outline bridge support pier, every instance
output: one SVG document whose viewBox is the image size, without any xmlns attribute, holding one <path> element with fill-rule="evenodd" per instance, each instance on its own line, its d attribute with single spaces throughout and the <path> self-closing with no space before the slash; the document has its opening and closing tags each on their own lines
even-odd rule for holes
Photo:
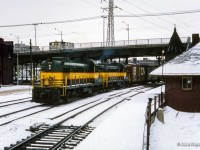
<svg viewBox="0 0 200 150">
<path fill-rule="evenodd" d="M 160 67 L 161 64 L 161 58 L 162 60 L 161 56 L 156 56 L 156 59 L 158 59 L 158 63 Z"/>
<path fill-rule="evenodd" d="M 125 64 L 128 64 L 128 57 L 126 57 L 125 60 Z"/>
</svg>

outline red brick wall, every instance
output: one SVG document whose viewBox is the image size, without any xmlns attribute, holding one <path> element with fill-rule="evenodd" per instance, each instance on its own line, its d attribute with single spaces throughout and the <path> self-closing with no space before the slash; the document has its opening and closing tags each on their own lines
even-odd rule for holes
<svg viewBox="0 0 200 150">
<path fill-rule="evenodd" d="M 194 76 L 192 77 L 193 83 L 193 89 L 189 91 L 182 90 L 182 77 L 180 76 L 176 76 L 178 77 L 166 77 L 166 83 L 165 81 L 166 87 L 165 85 L 165 90 L 167 105 L 177 110 L 181 111 L 192 112 L 196 112 L 194 111 L 200 112 L 200 76 Z"/>
<path fill-rule="evenodd" d="M 7 45 L 3 43 L 0 43 L 0 84 L 6 85 L 11 84 L 13 84 L 13 46 L 11 45 Z"/>
</svg>

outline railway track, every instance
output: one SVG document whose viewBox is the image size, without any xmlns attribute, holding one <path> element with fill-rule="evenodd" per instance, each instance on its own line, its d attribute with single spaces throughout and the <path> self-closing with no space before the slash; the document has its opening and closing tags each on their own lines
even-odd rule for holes
<svg viewBox="0 0 200 150">
<path fill-rule="evenodd" d="M 126 94 L 130 92 L 131 91 L 136 90 L 134 89 L 130 89 L 130 91 L 124 92 L 126 93 L 121 92 L 114 94 L 109 95 L 109 96 L 108 98 L 100 99 L 90 102 L 80 106 L 68 111 L 55 116 L 51 118 L 48 119 L 53 120 L 58 119 L 58 118 L 63 116 L 71 112 L 76 110 L 81 109 L 80 112 L 84 112 L 85 111 L 101 104 L 107 102 L 112 99 Z M 132 95 L 134 96 L 137 94 Z M 139 93 L 140 92 L 136 93 L 139 94 Z M 87 106 L 90 105 L 92 106 Z M 140 89 L 142 89 L 141 87 Z"/>
<path fill-rule="evenodd" d="M 37 113 L 43 112 L 45 111 L 53 108 L 57 106 L 52 106 L 47 108 L 41 109 L 43 110 L 35 111 L 35 112 L 20 116 L 21 117 L 14 117 L 14 119 L 10 119 L 9 121 L 9 118 L 13 118 L 9 115 L 16 115 L 18 113 L 30 110 L 30 109 L 34 109 L 45 106 L 46 105 L 38 105 L 40 106 L 35 106 L 23 109 L 16 111 L 1 115 L 0 118 L 7 117 L 6 120 L 8 121 L 5 121 L 5 120 L 0 123 L 0 126 L 3 126 L 13 122 L 20 119 L 28 117 L 32 115 L 39 114 Z M 77 107 L 66 112 L 58 115 L 52 118 L 49 119 L 52 120 L 53 120 L 65 115 L 66 114 L 67 114 L 81 108 L 86 107 L 86 106 L 91 104 L 94 103 L 95 103 L 101 100 L 102 99 L 98 99 L 98 100 L 93 101 Z M 18 99 L 20 100 L 14 100 L 8 102 L 13 102 L 21 100 L 25 100 L 23 99 Z M 117 96 L 120 94 L 118 93 L 114 95 L 110 95 L 112 96 L 110 97 Z M 19 102 L 15 103 L 16 104 L 23 103 L 21 102 L 17 103 Z M 7 106 L 9 105 L 5 105 L 3 106 Z M 105 100 L 107 101 L 110 99 Z M 95 107 L 97 105 L 96 103 Z M 13 103 L 12 105 L 14 105 Z"/>
<path fill-rule="evenodd" d="M 24 115 L 17 117 L 12 117 L 15 119 L 8 119 L 10 118 L 6 116 L 13 115 L 14 114 L 15 115 L 20 112 L 30 110 L 36 108 L 38 108 L 42 106 L 46 106 L 44 105 L 39 105 L 41 106 L 37 106 L 29 108 L 22 110 L 21 110 L 14 112 L 10 113 L 0 116 L 0 118 L 5 117 L 9 118 L 5 121 L 2 121 L 4 122 L 0 124 L 0 126 L 3 126 L 13 122 L 20 119 L 25 118 L 38 113 L 51 109 L 55 107 L 57 106 L 51 106 L 47 108 L 45 108 L 41 110 L 35 110 L 34 112 Z"/>
<path fill-rule="evenodd" d="M 15 111 L 16 112 L 12 112 L 5 114 L 1 115 L 0 118 L 7 117 L 5 122 L 5 120 L 1 122 L 0 126 L 3 126 L 13 122 L 20 119 L 28 117 L 32 115 L 34 115 L 45 111 L 53 108 L 58 106 L 52 106 L 47 108 L 41 109 L 43 110 L 34 111 L 33 113 L 29 113 L 25 115 L 14 117 L 13 116 L 14 119 L 13 120 L 11 115 L 16 115 L 18 113 L 26 111 L 33 109 L 38 109 L 36 108 L 47 106 L 45 105 L 41 105 L 37 106 L 34 106 L 27 108 Z M 103 99 L 99 99 L 85 104 L 72 109 L 68 111 L 51 118 L 48 119 L 53 120 L 54 120 L 65 115 L 69 113 L 77 110 L 82 108 L 83 109 L 79 112 L 83 112 L 89 109 L 98 105 L 106 102 L 115 97 L 118 97 L 122 95 L 126 94 L 126 93 L 120 92 L 119 93 L 113 94 L 110 95 L 110 97 L 103 101 L 101 100 Z M 142 86 L 138 86 L 140 87 L 135 87 L 130 89 L 127 93 L 130 92 L 131 91 L 137 91 L 142 90 L 145 88 Z M 19 101 L 22 100 L 27 99 L 29 98 L 25 98 L 23 99 L 8 101 L 11 102 Z M 11 105 L 22 103 L 24 102 L 16 102 L 18 103 L 8 104 Z M 88 106 L 92 104 L 93 103 L 95 104 L 91 106 Z M 3 106 L 8 106 L 7 104 Z M 9 119 L 10 117 L 11 119 Z M 84 108 L 85 107 L 87 108 Z"/>
<path fill-rule="evenodd" d="M 5 147 L 4 150 L 24 150 L 22 149 L 31 150 L 49 150 L 49 149 L 53 150 L 57 150 L 59 148 L 63 149 L 61 148 L 67 149 L 65 148 L 71 149 L 75 147 L 78 144 L 85 138 L 95 129 L 91 127 L 86 126 L 88 125 L 86 124 L 82 126 L 69 126 L 55 125 L 50 127 L 47 125 L 43 126 L 40 130 L 41 132 L 32 136 L 31 137 L 24 140 L 13 146 L 9 147 Z"/>
<path fill-rule="evenodd" d="M 120 100 L 107 107 L 103 110 L 94 116 L 89 120 L 87 122 L 80 126 L 72 126 L 66 125 L 68 126 L 63 126 L 64 123 L 72 118 L 73 118 L 99 105 L 108 101 L 108 100 L 128 94 L 132 90 L 135 90 L 133 89 L 124 93 L 120 93 L 112 95 L 107 99 L 98 103 L 95 104 L 87 108 L 85 108 L 81 110 L 66 118 L 52 126 L 44 125 L 38 127 L 36 134 L 24 140 L 10 147 L 6 147 L 5 149 L 13 150 L 16 149 L 27 149 L 38 150 L 59 149 L 57 148 L 64 149 L 72 149 L 90 133 L 92 132 L 94 128 L 93 127 L 89 127 L 88 124 L 101 115 L 113 107 L 134 96 L 140 93 L 140 92 L 130 95 L 130 93 L 127 97 Z M 55 117 L 51 119 L 56 119 L 70 112 L 66 112 Z M 97 100 L 93 102 L 94 104 Z"/>
<path fill-rule="evenodd" d="M 26 108 L 12 112 L 1 115 L 0 114 L 0 118 L 9 116 L 10 115 L 21 112 L 32 109 L 33 108 L 35 108 L 44 106 L 46 105 L 36 105 L 38 106 L 34 106 Z"/>
<path fill-rule="evenodd" d="M 9 147 L 5 147 L 5 149 L 13 150 L 20 149 L 44 150 L 53 149 L 72 149 L 85 138 L 89 134 L 94 130 L 94 127 L 90 127 L 88 126 L 93 120 L 97 118 L 101 115 L 106 112 L 110 109 L 126 100 L 129 100 L 134 96 L 145 91 L 149 90 L 153 88 L 146 88 L 143 87 L 139 88 L 133 88 L 128 91 L 124 92 L 120 92 L 116 94 L 111 94 L 109 98 L 102 100 L 99 99 L 92 102 L 93 103 L 88 103 L 73 109 L 67 112 L 58 115 L 52 118 L 49 119 L 53 120 L 57 120 L 56 119 L 65 117 L 65 118 L 51 126 L 47 125 L 36 126 L 33 130 L 37 132 L 30 137 L 26 137 L 28 138 L 21 141 L 19 141 L 13 145 L 13 144 Z M 65 125 L 70 119 L 73 119 L 84 113 L 84 112 L 89 114 L 88 110 L 94 109 L 98 110 L 98 106 L 112 99 L 118 98 L 123 95 L 127 95 L 125 94 L 129 94 L 119 100 L 112 103 L 111 105 L 107 106 L 102 110 L 96 114 L 90 119 L 87 122 L 80 125 L 79 126 Z M 74 111 L 76 110 L 76 113 L 71 114 L 67 116 L 64 116 L 67 114 Z M 130 92 L 133 91 L 138 91 L 131 95 Z M 85 107 L 85 106 L 89 105 L 92 104 L 91 106 Z"/>
<path fill-rule="evenodd" d="M 25 98 L 13 100 L 2 102 L 0 102 L 0 108 L 3 107 L 14 105 L 22 103 L 29 102 L 31 101 L 32 97 L 29 97 Z"/>
</svg>

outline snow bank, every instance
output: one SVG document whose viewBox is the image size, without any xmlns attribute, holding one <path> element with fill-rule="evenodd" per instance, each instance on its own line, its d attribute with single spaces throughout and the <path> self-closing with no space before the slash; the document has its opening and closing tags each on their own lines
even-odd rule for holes
<svg viewBox="0 0 200 150">
<path fill-rule="evenodd" d="M 164 117 L 164 121 L 165 123 L 163 124 L 156 119 L 155 118 L 155 122 L 151 127 L 150 146 L 150 150 L 199 150 L 200 148 L 200 113 L 191 113 L 179 112 L 169 107 L 165 107 Z"/>
</svg>

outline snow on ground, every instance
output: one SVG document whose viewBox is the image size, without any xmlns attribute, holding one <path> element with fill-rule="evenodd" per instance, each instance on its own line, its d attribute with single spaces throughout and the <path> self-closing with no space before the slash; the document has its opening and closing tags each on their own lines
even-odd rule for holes
<svg viewBox="0 0 200 150">
<path fill-rule="evenodd" d="M 151 127 L 150 148 L 152 150 L 199 150 L 200 148 L 200 113 L 191 113 L 179 112 L 169 107 L 165 107 L 164 118 L 164 124 L 163 124 L 156 119 L 154 124 Z"/>
<path fill-rule="evenodd" d="M 11 100 L 23 98 L 30 97 L 32 96 L 32 86 L 20 86 L 10 85 L 8 86 L 1 86 L 0 91 L 0 102 L 3 102 Z"/>
<path fill-rule="evenodd" d="M 103 111 L 109 107 L 107 106 L 111 106 L 123 100 L 125 99 L 123 98 L 134 95 L 139 92 L 131 91 L 133 92 L 130 92 L 124 95 L 116 97 L 117 98 L 112 99 L 107 102 L 100 105 L 92 108 L 88 111 L 84 112 L 76 117 L 72 118 L 62 125 L 82 125 L 88 122 L 88 120 L 90 120 L 95 116 L 102 112 Z M 92 126 L 95 127 L 97 126 Z"/>
<path fill-rule="evenodd" d="M 32 86 L 28 86 L 20 85 L 17 86 L 13 85 L 6 85 L 8 86 L 4 85 L 0 87 L 0 92 L 11 91 L 19 90 L 20 88 L 20 90 L 23 89 L 27 90 L 30 89 L 31 91 Z"/>
<path fill-rule="evenodd" d="M 145 118 L 144 116 L 146 109 L 148 98 L 152 98 L 160 93 L 160 87 L 155 89 L 142 93 L 136 96 L 125 102 L 119 106 L 117 106 L 114 110 L 109 112 L 109 116 L 101 116 L 101 119 L 97 119 L 89 125 L 94 126 L 96 121 L 98 125 L 94 131 L 74 149 L 79 150 L 142 150 L 143 134 Z M 178 149 L 189 150 L 193 150 L 200 149 L 200 142 L 199 138 L 200 132 L 200 113 L 189 113 L 179 112 L 179 113 L 171 108 L 167 107 L 165 109 L 165 123 L 163 124 L 156 119 L 155 122 L 151 127 L 150 148 L 152 150 L 174 150 Z M 9 145 L 11 141 L 20 140 L 31 134 L 24 130 L 38 121 L 43 122 L 48 122 L 48 117 L 41 113 L 41 114 L 31 118 L 27 118 L 15 121 L 15 122 L 5 126 L 0 127 L 0 150 Z M 26 92 L 18 93 L 16 98 L 16 94 L 12 93 L 9 95 L 0 95 L 0 101 L 7 99 L 15 99 L 20 97 L 20 95 L 22 99 L 24 95 L 28 94 L 31 96 L 30 86 L 12 86 L 8 87 L 1 87 L 0 92 L 5 91 L 10 91 L 22 88 L 26 88 L 28 90 Z M 102 94 L 92 97 L 87 98 L 87 100 L 93 100 L 98 97 L 102 97 L 102 95 Z M 118 93 L 125 91 L 126 90 L 115 91 L 111 93 L 113 94 Z M 107 98 L 106 97 L 112 94 L 110 93 L 104 93 L 103 97 Z M 78 105 L 75 102 L 69 105 Z M 79 102 L 84 103 L 85 99 Z M 58 111 L 56 109 L 50 113 Z M 61 114 L 63 110 L 59 109 Z M 10 110 L 13 107 L 9 107 Z"/>
<path fill-rule="evenodd" d="M 140 95 L 134 97 L 122 106 L 116 111 L 112 114 L 97 128 L 82 142 L 80 144 L 77 148 L 74 149 L 79 150 L 131 150 L 141 150 L 142 148 L 143 136 L 143 132 L 145 120 L 144 114 L 145 114 L 148 98 L 153 97 L 154 95 L 159 93 L 160 89 L 161 88 L 157 88 L 141 94 L 138 94 Z"/>
</svg>

